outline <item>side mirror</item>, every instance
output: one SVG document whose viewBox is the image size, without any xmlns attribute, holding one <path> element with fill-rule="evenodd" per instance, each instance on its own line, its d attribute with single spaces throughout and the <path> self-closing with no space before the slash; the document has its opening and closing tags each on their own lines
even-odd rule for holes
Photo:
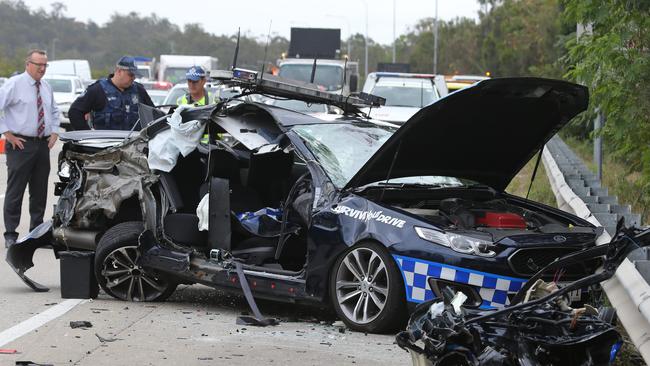
<svg viewBox="0 0 650 366">
<path fill-rule="evenodd" d="M 350 74 L 350 79 L 349 88 L 350 92 L 357 92 L 358 86 L 358 75 L 354 74 L 352 74 L 351 76 Z"/>
</svg>

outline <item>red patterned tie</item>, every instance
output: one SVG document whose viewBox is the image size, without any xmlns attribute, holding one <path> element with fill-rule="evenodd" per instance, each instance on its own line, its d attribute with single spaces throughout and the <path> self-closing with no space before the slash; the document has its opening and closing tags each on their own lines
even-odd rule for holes
<svg viewBox="0 0 650 366">
<path fill-rule="evenodd" d="M 40 81 L 36 81 L 35 86 L 36 84 L 37 94 L 37 101 L 38 119 L 37 136 L 39 137 L 43 137 L 44 129 L 45 129 L 44 112 L 42 100 L 40 93 Z"/>
</svg>

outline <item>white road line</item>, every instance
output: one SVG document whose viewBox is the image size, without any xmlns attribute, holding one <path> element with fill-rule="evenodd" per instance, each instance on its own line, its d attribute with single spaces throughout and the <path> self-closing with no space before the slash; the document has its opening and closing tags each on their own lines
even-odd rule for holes
<svg viewBox="0 0 650 366">
<path fill-rule="evenodd" d="M 0 333 L 0 347 L 38 328 L 52 320 L 64 314 L 76 306 L 88 300 L 80 299 L 69 299 L 42 312 L 10 328 L 5 330 Z"/>
</svg>

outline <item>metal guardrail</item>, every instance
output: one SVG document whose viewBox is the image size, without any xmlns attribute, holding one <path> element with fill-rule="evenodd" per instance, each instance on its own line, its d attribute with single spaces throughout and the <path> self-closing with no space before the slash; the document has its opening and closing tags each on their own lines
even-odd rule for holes
<svg viewBox="0 0 650 366">
<path fill-rule="evenodd" d="M 604 244 L 610 241 L 618 219 L 623 216 L 627 224 L 641 225 L 641 215 L 632 213 L 630 206 L 619 204 L 616 196 L 609 196 L 607 188 L 601 186 L 600 181 L 559 137 L 555 136 L 547 143 L 542 156 L 548 178 L 560 209 L 573 213 L 597 225 L 605 227 L 606 233 L 599 238 L 596 244 Z M 641 248 L 632 252 L 621 264 L 612 278 L 601 284 L 612 306 L 616 309 L 619 320 L 626 330 L 630 338 L 646 362 L 650 364 L 650 300 L 650 249 Z"/>
<path fill-rule="evenodd" d="M 626 224 L 639 226 L 641 223 L 641 215 L 632 213 L 630 205 L 619 204 L 617 197 L 609 194 L 607 188 L 602 186 L 600 181 L 595 174 L 588 169 L 585 165 L 566 144 L 559 136 L 555 136 L 547 143 L 546 147 L 562 174 L 567 185 L 574 193 L 587 207 L 589 211 L 606 230 L 611 236 L 615 231 L 617 222 L 620 217 L 625 217 Z M 546 158 L 544 162 L 546 164 Z"/>
</svg>

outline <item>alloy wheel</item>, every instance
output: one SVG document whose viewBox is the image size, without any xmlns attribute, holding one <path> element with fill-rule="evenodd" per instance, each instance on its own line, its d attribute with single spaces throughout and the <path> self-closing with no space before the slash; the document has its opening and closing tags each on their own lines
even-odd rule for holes
<svg viewBox="0 0 650 366">
<path fill-rule="evenodd" d="M 341 262 L 336 272 L 336 299 L 342 311 L 348 319 L 358 324 L 368 324 L 378 317 L 386 305 L 389 292 L 389 280 L 386 265 L 378 253 L 369 248 L 356 248 L 349 252 Z"/>
<path fill-rule="evenodd" d="M 151 274 L 137 264 L 139 256 L 139 252 L 136 246 L 126 246 L 115 249 L 104 258 L 101 274 L 106 279 L 106 287 L 117 297 L 124 300 L 133 301 L 151 301 L 157 298 L 165 291 L 168 286 L 166 281 Z"/>
</svg>

